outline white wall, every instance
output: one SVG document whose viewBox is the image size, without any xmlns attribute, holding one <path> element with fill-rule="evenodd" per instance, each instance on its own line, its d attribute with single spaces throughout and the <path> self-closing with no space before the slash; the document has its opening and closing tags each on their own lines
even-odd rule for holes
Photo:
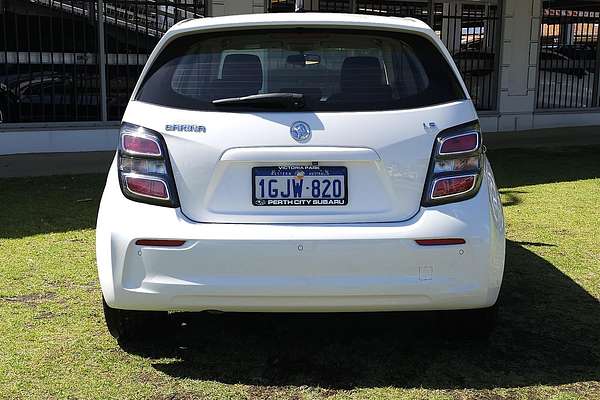
<svg viewBox="0 0 600 400">
<path fill-rule="evenodd" d="M 540 0 L 505 0 L 504 5 L 503 31 L 501 56 L 499 112 L 497 130 L 502 131 L 533 129 L 533 114 L 535 110 L 536 98 L 536 80 L 538 45 L 540 26 L 539 22 L 541 9 Z"/>
<path fill-rule="evenodd" d="M 78 152 L 101 151 L 110 151 L 116 149 L 118 142 L 118 126 L 107 126 L 105 127 L 84 127 L 73 129 L 63 128 L 18 129 L 7 131 L 0 131 L 0 155 L 36 153 Z"/>
</svg>

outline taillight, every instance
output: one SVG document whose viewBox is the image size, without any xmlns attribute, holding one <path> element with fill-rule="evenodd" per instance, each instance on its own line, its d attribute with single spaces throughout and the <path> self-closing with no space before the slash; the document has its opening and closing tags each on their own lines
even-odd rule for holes
<svg viewBox="0 0 600 400">
<path fill-rule="evenodd" d="M 135 134 L 126 132 L 121 134 L 121 147 L 125 153 L 135 156 L 143 156 L 158 157 L 162 156 L 162 153 L 159 142 L 153 136 L 144 133 L 144 128 L 138 127 Z"/>
<path fill-rule="evenodd" d="M 121 125 L 118 160 L 119 179 L 123 194 L 129 199 L 141 202 L 171 207 L 179 207 L 176 189 L 165 143 L 160 134 L 148 129 L 128 123 Z"/>
<path fill-rule="evenodd" d="M 127 190 L 132 193 L 143 196 L 151 197 L 156 199 L 167 200 L 170 198 L 166 183 L 160 179 L 151 178 L 147 176 L 141 176 L 134 174 L 124 174 L 124 179 Z"/>
<path fill-rule="evenodd" d="M 451 136 L 446 138 L 442 138 L 439 151 L 439 155 L 459 154 L 474 151 L 478 149 L 480 140 L 479 139 L 479 132 L 472 131 L 465 133 Z"/>
<path fill-rule="evenodd" d="M 479 124 L 474 122 L 445 130 L 439 134 L 435 141 L 428 177 L 425 187 L 422 202 L 424 206 L 430 206 L 462 200 L 472 197 L 477 193 L 481 182 L 481 171 L 483 164 L 484 151 L 483 149 Z"/>
</svg>

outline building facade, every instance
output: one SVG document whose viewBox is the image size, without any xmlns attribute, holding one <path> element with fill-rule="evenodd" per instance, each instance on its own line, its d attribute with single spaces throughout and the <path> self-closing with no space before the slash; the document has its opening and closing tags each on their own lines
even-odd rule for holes
<svg viewBox="0 0 600 400">
<path fill-rule="evenodd" d="M 294 0 L 0 0 L 0 154 L 110 150 L 114 148 L 120 119 L 136 81 L 153 47 L 170 26 L 183 19 L 238 14 L 293 11 Z M 305 10 L 313 12 L 346 12 L 417 18 L 431 25 L 453 55 L 477 108 L 485 132 L 498 132 L 558 127 L 600 125 L 600 48 L 598 44 L 600 17 L 600 1 L 577 0 L 304 0 Z"/>
</svg>

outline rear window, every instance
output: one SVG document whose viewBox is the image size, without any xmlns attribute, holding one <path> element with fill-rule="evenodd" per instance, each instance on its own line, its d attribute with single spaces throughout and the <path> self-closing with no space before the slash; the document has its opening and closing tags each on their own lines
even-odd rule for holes
<svg viewBox="0 0 600 400">
<path fill-rule="evenodd" d="M 148 72 L 137 95 L 137 100 L 170 107 L 198 110 L 242 111 L 266 108 L 264 103 L 247 103 L 226 107 L 213 104 L 213 100 L 234 98 L 260 94 L 283 93 L 303 94 L 304 111 L 359 111 L 415 108 L 464 99 L 464 93 L 446 60 L 429 40 L 414 34 L 349 30 L 296 28 L 253 31 L 238 31 L 215 34 L 195 34 L 176 39 L 163 50 Z"/>
</svg>

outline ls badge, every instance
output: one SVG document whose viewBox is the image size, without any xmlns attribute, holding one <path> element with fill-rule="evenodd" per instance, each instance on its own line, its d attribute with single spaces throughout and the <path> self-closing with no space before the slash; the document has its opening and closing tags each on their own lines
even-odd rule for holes
<svg viewBox="0 0 600 400">
<path fill-rule="evenodd" d="M 439 130 L 435 122 L 429 122 L 429 124 L 423 123 L 423 127 L 426 133 L 431 134 L 436 134 L 440 131 Z"/>
</svg>

